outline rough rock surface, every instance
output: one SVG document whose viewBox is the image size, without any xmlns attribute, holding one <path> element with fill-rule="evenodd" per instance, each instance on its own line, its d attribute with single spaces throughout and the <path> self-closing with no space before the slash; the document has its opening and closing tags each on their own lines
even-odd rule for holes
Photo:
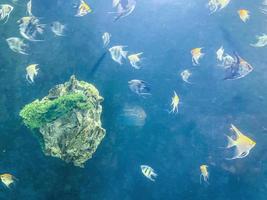
<svg viewBox="0 0 267 200">
<path fill-rule="evenodd" d="M 46 155 L 50 155 L 54 157 L 57 157 L 67 162 L 70 162 L 77 166 L 83 167 L 85 162 L 92 157 L 98 146 L 105 135 L 105 130 L 101 126 L 101 117 L 102 107 L 100 104 L 103 100 L 98 91 L 94 86 L 86 82 L 76 80 L 73 75 L 68 82 L 56 86 L 50 90 L 48 95 L 39 102 L 53 101 L 56 99 L 65 95 L 72 94 L 81 93 L 85 95 L 89 108 L 83 109 L 75 108 L 52 121 L 45 124 L 38 128 L 43 140 L 43 150 Z"/>
</svg>

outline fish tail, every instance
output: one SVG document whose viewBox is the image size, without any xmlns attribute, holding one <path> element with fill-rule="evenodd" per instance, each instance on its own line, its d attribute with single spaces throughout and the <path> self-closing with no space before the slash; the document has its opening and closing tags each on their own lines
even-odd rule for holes
<svg viewBox="0 0 267 200">
<path fill-rule="evenodd" d="M 122 55 L 125 59 L 128 53 L 128 51 L 122 51 Z"/>
<path fill-rule="evenodd" d="M 228 143 L 226 148 L 230 148 L 236 145 L 236 142 L 230 137 L 226 135 L 228 140 Z"/>
</svg>

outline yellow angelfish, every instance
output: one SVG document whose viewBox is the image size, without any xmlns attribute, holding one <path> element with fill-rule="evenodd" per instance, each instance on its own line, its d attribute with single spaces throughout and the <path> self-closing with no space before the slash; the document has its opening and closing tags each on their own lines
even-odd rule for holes
<svg viewBox="0 0 267 200">
<path fill-rule="evenodd" d="M 132 54 L 128 56 L 128 58 L 130 62 L 130 63 L 132 66 L 133 67 L 136 69 L 140 69 L 140 67 L 139 63 L 141 62 L 141 58 L 140 57 L 143 53 L 144 52 L 139 52 L 141 53 Z"/>
<path fill-rule="evenodd" d="M 80 4 L 78 8 L 77 14 L 74 16 L 82 17 L 80 16 L 84 16 L 91 12 L 92 12 L 92 11 L 91 7 L 85 2 L 86 1 L 80 0 Z"/>
<path fill-rule="evenodd" d="M 174 90 L 174 94 L 172 98 L 172 104 L 171 102 L 172 110 L 171 109 L 170 113 L 178 113 L 178 107 L 180 100 L 176 92 Z"/>
<path fill-rule="evenodd" d="M 202 53 L 202 48 L 195 48 L 191 50 L 192 60 L 193 65 L 198 65 L 199 63 L 199 59 L 203 57 L 204 55 L 204 53 Z"/>
<path fill-rule="evenodd" d="M 201 165 L 200 168 L 200 173 L 201 171 L 200 178 L 200 183 L 202 183 L 202 178 L 207 184 L 208 182 L 209 177 L 208 166 L 206 165 Z"/>
<path fill-rule="evenodd" d="M 7 174 L 2 174 L 0 175 L 0 179 L 4 185 L 8 188 L 10 188 L 10 185 L 15 184 L 13 183 L 17 180 L 13 175 L 9 174 L 5 173 Z"/>
<path fill-rule="evenodd" d="M 238 13 L 240 18 L 243 22 L 245 22 L 250 18 L 249 11 L 245 9 L 241 9 L 239 11 L 238 9 Z"/>
<path fill-rule="evenodd" d="M 236 137 L 235 141 L 232 137 L 227 136 L 228 140 L 228 143 L 227 148 L 231 148 L 231 147 L 235 146 L 236 148 L 235 152 L 234 157 L 230 158 L 227 158 L 230 160 L 239 158 L 243 158 L 247 156 L 252 148 L 256 145 L 256 142 L 251 139 L 250 138 L 246 136 L 242 133 L 232 124 L 231 125 L 231 129 L 234 133 Z"/>
</svg>

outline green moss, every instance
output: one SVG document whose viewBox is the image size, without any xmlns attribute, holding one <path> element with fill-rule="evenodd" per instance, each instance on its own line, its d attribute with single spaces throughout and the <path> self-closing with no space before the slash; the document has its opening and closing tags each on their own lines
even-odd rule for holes
<svg viewBox="0 0 267 200">
<path fill-rule="evenodd" d="M 35 129 L 39 128 L 43 125 L 52 121 L 53 121 L 59 117 L 64 115 L 68 113 L 70 111 L 74 109 L 79 109 L 83 110 L 86 109 L 90 109 L 93 105 L 89 102 L 87 101 L 87 97 L 84 95 L 80 93 L 73 93 L 71 94 L 66 95 L 56 98 L 58 99 L 52 100 L 41 100 L 43 101 L 36 100 L 33 102 L 27 105 L 21 110 L 20 115 L 22 118 L 25 125 L 31 129 Z"/>
</svg>

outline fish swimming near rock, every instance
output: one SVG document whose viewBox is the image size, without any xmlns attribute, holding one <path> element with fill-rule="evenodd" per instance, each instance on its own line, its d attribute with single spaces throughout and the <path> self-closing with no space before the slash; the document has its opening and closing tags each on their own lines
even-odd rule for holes
<svg viewBox="0 0 267 200">
<path fill-rule="evenodd" d="M 181 72 L 180 75 L 183 81 L 190 84 L 192 83 L 190 82 L 189 79 L 192 74 L 189 70 L 185 70 Z"/>
<path fill-rule="evenodd" d="M 29 82 L 30 83 L 34 83 L 34 77 L 38 75 L 38 71 L 39 69 L 37 68 L 38 64 L 32 64 L 28 66 L 27 65 L 26 72 L 26 78 Z"/>
<path fill-rule="evenodd" d="M 201 165 L 200 168 L 200 173 L 201 171 L 200 178 L 200 185 L 202 183 L 202 179 L 203 179 L 205 183 L 210 183 L 208 182 L 209 178 L 208 166 L 206 165 Z"/>
<path fill-rule="evenodd" d="M 66 28 L 65 25 L 64 25 L 57 21 L 53 22 L 52 21 L 51 27 L 51 31 L 57 36 L 64 36 L 64 32 Z"/>
<path fill-rule="evenodd" d="M 117 11 L 115 12 L 109 12 L 117 15 L 115 17 L 114 20 L 115 21 L 116 21 L 129 15 L 133 12 L 136 6 L 136 1 L 134 0 L 117 0 L 113 1 L 113 7 L 117 7 Z"/>
<path fill-rule="evenodd" d="M 107 32 L 105 32 L 104 34 L 103 32 L 102 39 L 104 48 L 105 48 L 109 45 L 111 37 L 111 34 Z"/>
<path fill-rule="evenodd" d="M 14 8 L 14 7 L 8 4 L 1 4 L 0 7 L 0 21 L 5 20 L 4 24 L 7 23 L 8 20 L 10 15 Z"/>
<path fill-rule="evenodd" d="M 225 68 L 225 75 L 224 80 L 234 80 L 242 78 L 246 76 L 253 71 L 253 68 L 249 63 L 239 56 L 238 56 L 236 52 L 234 52 L 235 59 L 234 60 L 230 65 L 230 66 Z"/>
<path fill-rule="evenodd" d="M 239 158 L 243 158 L 247 156 L 252 148 L 255 147 L 256 144 L 257 143 L 245 135 L 238 129 L 232 124 L 231 125 L 230 131 L 231 129 L 235 135 L 235 139 L 229 136 L 227 136 L 228 140 L 228 144 L 226 148 L 236 147 L 234 155 L 232 158 L 227 158 L 227 160 L 231 160 Z"/>
<path fill-rule="evenodd" d="M 41 34 L 43 34 L 45 26 L 44 24 L 40 24 L 40 23 L 39 19 L 33 16 L 25 16 L 27 17 L 22 17 L 21 19 L 17 21 L 19 25 L 19 30 L 21 35 L 26 39 L 30 41 L 43 41 L 40 39 L 37 38 L 40 37 Z"/>
<path fill-rule="evenodd" d="M 8 44 L 10 49 L 15 52 L 18 53 L 26 55 L 28 55 L 28 53 L 26 51 L 28 47 L 28 45 L 24 43 L 25 42 L 21 39 L 16 37 L 9 37 L 11 38 L 7 38 L 6 40 Z"/>
<path fill-rule="evenodd" d="M 91 7 L 85 2 L 86 1 L 80 0 L 80 4 L 79 4 L 77 12 L 75 16 L 77 17 L 81 17 L 87 15 L 87 14 L 92 12 L 92 11 Z"/>
<path fill-rule="evenodd" d="M 109 51 L 111 55 L 111 57 L 113 60 L 121 65 L 122 65 L 122 60 L 123 58 L 126 59 L 128 52 L 123 50 L 125 49 L 124 48 L 127 46 L 117 45 L 119 46 L 114 46 L 109 49 Z"/>
<path fill-rule="evenodd" d="M 150 90 L 150 88 L 146 82 L 142 80 L 134 79 L 128 82 L 130 90 L 140 96 L 151 95 Z"/>
<path fill-rule="evenodd" d="M 140 167 L 142 172 L 145 177 L 154 182 L 155 180 L 154 178 L 158 177 L 157 176 L 157 175 L 154 170 L 154 169 L 147 165 L 141 165 Z"/>
<path fill-rule="evenodd" d="M 256 36 L 257 42 L 253 44 L 251 44 L 251 46 L 256 47 L 263 47 L 267 45 L 267 34 L 263 34 L 260 36 Z"/>
<path fill-rule="evenodd" d="M 139 52 L 141 53 L 132 54 L 128 56 L 129 61 L 132 67 L 136 69 L 140 69 L 142 67 L 138 64 L 141 62 L 141 58 L 140 57 L 143 53 L 144 52 Z"/>
<path fill-rule="evenodd" d="M 17 179 L 13 175 L 5 173 L 6 174 L 1 174 L 0 177 L 1 182 L 8 188 L 10 188 L 11 185 L 14 184 Z"/>
</svg>

